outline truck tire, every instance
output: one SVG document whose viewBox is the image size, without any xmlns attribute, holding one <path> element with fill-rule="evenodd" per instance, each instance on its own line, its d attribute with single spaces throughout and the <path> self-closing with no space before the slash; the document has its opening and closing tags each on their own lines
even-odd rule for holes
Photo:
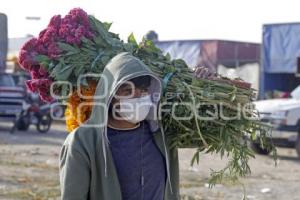
<svg viewBox="0 0 300 200">
<path fill-rule="evenodd" d="M 254 152 L 261 155 L 266 155 L 270 154 L 270 150 L 264 149 L 261 147 L 259 143 L 251 142 L 251 147 Z"/>
<path fill-rule="evenodd" d="M 296 141 L 295 148 L 297 152 L 299 160 L 300 158 L 300 131 L 298 134 L 298 137 Z"/>
</svg>

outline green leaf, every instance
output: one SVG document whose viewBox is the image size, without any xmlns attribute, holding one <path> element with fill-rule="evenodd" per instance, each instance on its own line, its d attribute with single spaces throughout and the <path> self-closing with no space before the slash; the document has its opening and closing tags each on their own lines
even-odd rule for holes
<svg viewBox="0 0 300 200">
<path fill-rule="evenodd" d="M 101 47 L 107 47 L 108 46 L 107 42 L 100 36 L 96 36 L 98 37 L 94 37 L 94 41 L 96 44 L 97 45 Z"/>
<path fill-rule="evenodd" d="M 80 52 L 74 52 L 70 51 L 72 52 L 67 52 L 62 55 L 62 56 L 66 58 L 68 56 L 70 56 L 78 54 Z"/>
<path fill-rule="evenodd" d="M 50 76 L 55 78 L 58 81 L 64 81 L 68 80 L 69 77 L 73 70 L 73 67 L 70 65 L 65 66 L 64 64 L 60 62 L 60 63 L 57 64 L 51 73 Z"/>
<path fill-rule="evenodd" d="M 68 80 L 68 79 L 74 68 L 72 67 L 74 66 L 69 65 L 67 66 L 66 66 L 62 68 L 61 69 L 56 75 L 56 80 L 64 81 Z"/>
<path fill-rule="evenodd" d="M 88 48 L 83 47 L 79 49 L 85 54 L 91 54 L 94 52 L 92 50 Z"/>
<path fill-rule="evenodd" d="M 104 22 L 103 25 L 105 29 L 105 30 L 109 31 L 110 27 L 111 27 L 112 23 Z"/>
<path fill-rule="evenodd" d="M 132 53 L 134 50 L 135 49 L 132 44 L 128 43 L 126 44 L 124 44 L 123 47 L 124 48 L 126 52 L 128 52 Z"/>
<path fill-rule="evenodd" d="M 234 94 L 232 94 L 230 98 L 231 103 L 232 102 L 236 99 L 236 95 Z"/>
<path fill-rule="evenodd" d="M 104 53 L 105 52 L 101 51 L 99 53 L 93 61 L 91 65 L 91 69 L 94 69 L 98 61 Z"/>
<path fill-rule="evenodd" d="M 195 163 L 195 161 L 198 165 L 199 164 L 199 160 L 200 154 L 199 156 L 199 151 L 197 151 L 194 155 L 191 161 L 191 163 L 192 167 Z"/>
<path fill-rule="evenodd" d="M 66 43 L 59 42 L 57 43 L 59 48 L 64 51 L 76 53 L 79 53 L 79 49 L 75 47 L 73 47 L 73 46 Z"/>
<path fill-rule="evenodd" d="M 110 57 L 105 55 L 106 56 L 101 57 L 101 62 L 105 65 L 110 61 Z"/>
<path fill-rule="evenodd" d="M 257 140 L 257 135 L 256 130 L 253 130 L 251 133 L 251 140 L 253 141 Z"/>
<path fill-rule="evenodd" d="M 171 56 L 168 52 L 165 57 L 166 57 L 167 61 L 171 61 Z"/>
<path fill-rule="evenodd" d="M 82 44 L 83 43 L 89 45 L 93 45 L 93 42 L 85 37 L 81 37 Z"/>
<path fill-rule="evenodd" d="M 49 63 L 48 67 L 48 71 L 52 71 L 55 66 L 56 65 L 52 62 L 50 63 Z"/>
<path fill-rule="evenodd" d="M 50 76 L 52 77 L 56 77 L 59 72 L 59 70 L 60 72 L 63 66 L 62 63 L 58 63 L 54 68 L 51 73 Z"/>
<path fill-rule="evenodd" d="M 45 62 L 42 62 L 39 64 L 45 68 L 45 70 L 49 71 L 49 63 Z"/>
<path fill-rule="evenodd" d="M 133 34 L 134 33 L 131 33 L 128 38 L 128 43 L 130 43 L 134 45 L 136 48 L 138 45 L 138 44 Z"/>
<path fill-rule="evenodd" d="M 110 43 L 110 39 L 108 31 L 106 30 L 102 22 L 101 22 L 94 17 L 93 16 L 89 16 L 90 21 L 93 28 L 97 31 L 104 41 L 108 43 L 109 45 Z"/>
<path fill-rule="evenodd" d="M 74 72 L 76 77 L 77 77 L 84 72 L 85 68 L 85 67 L 86 66 L 82 65 L 78 67 L 76 67 Z"/>
<path fill-rule="evenodd" d="M 152 52 L 159 53 L 161 53 L 161 50 L 155 46 L 155 45 L 152 40 L 143 39 L 145 40 L 143 42 L 146 49 Z"/>
<path fill-rule="evenodd" d="M 109 34 L 112 38 L 116 38 L 116 39 L 120 40 L 119 34 L 114 34 L 116 33 L 109 32 Z"/>
<path fill-rule="evenodd" d="M 35 55 L 35 60 L 40 63 L 49 63 L 51 60 L 48 56 L 44 55 L 37 55 L 36 57 Z"/>
</svg>

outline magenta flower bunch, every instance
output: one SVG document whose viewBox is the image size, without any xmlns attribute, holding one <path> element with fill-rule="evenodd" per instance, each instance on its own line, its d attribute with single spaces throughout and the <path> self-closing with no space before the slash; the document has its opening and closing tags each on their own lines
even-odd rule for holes
<svg viewBox="0 0 300 200">
<path fill-rule="evenodd" d="M 92 28 L 90 24 L 89 18 L 86 12 L 79 8 L 74 8 L 66 16 L 62 18 L 59 14 L 52 17 L 46 29 L 40 32 L 39 36 L 37 38 L 33 38 L 24 44 L 20 51 L 19 58 L 19 62 L 22 68 L 30 73 L 32 79 L 26 82 L 28 89 L 33 92 L 38 92 L 43 101 L 51 102 L 53 99 L 50 94 L 50 87 L 55 78 L 50 76 L 49 61 L 51 61 L 52 65 L 60 58 L 64 50 L 59 47 L 59 43 L 63 43 L 75 46 L 80 46 L 83 37 L 91 40 L 94 36 Z M 43 61 L 39 58 L 42 56 L 47 59 Z"/>
</svg>

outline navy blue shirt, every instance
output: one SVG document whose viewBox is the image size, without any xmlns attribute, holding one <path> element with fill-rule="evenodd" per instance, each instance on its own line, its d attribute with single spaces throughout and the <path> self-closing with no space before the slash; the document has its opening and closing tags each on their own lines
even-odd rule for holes
<svg viewBox="0 0 300 200">
<path fill-rule="evenodd" d="M 116 168 L 121 189 L 123 200 L 163 200 L 166 180 L 166 173 L 165 160 L 154 141 L 153 134 L 150 130 L 147 122 L 143 121 L 138 128 L 130 130 L 118 130 L 108 127 L 108 138 L 110 143 L 110 147 Z"/>
</svg>

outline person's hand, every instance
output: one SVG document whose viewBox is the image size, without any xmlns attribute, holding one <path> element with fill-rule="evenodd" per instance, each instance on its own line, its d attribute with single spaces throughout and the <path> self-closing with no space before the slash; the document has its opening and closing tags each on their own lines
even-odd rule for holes
<svg viewBox="0 0 300 200">
<path fill-rule="evenodd" d="M 212 72 L 209 68 L 205 67 L 196 67 L 194 71 L 194 73 L 195 77 L 205 79 L 212 79 L 216 78 L 216 73 Z"/>
</svg>

